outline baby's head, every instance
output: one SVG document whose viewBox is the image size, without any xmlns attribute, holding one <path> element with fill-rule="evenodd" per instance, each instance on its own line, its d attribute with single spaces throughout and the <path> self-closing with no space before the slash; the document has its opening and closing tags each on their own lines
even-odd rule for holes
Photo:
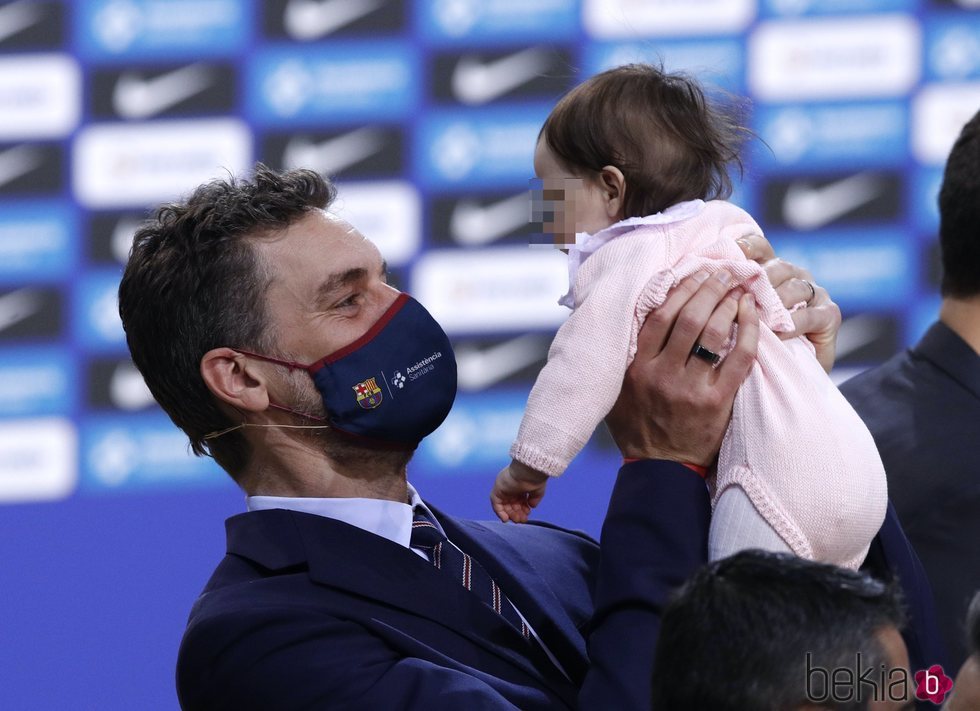
<svg viewBox="0 0 980 711">
<path fill-rule="evenodd" d="M 561 99 L 542 126 L 535 151 L 534 166 L 546 210 L 544 230 L 567 244 L 574 242 L 574 232 L 594 233 L 624 218 L 655 214 L 674 204 L 691 199 L 725 199 L 733 189 L 727 166 L 734 162 L 741 167 L 738 151 L 748 131 L 737 124 L 734 118 L 709 102 L 697 81 L 650 65 L 631 64 L 601 72 L 574 88 Z"/>
</svg>

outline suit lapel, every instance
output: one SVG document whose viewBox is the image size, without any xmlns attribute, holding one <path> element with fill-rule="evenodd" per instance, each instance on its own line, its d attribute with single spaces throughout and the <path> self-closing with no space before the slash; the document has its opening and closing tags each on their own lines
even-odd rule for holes
<svg viewBox="0 0 980 711">
<path fill-rule="evenodd" d="M 459 547 L 475 556 L 498 583 L 556 657 L 573 681 L 581 683 L 588 668 L 587 653 L 583 637 L 550 586 L 519 551 L 504 538 L 486 526 L 474 521 L 459 521 L 445 515 L 433 508 L 448 535 Z"/>
<path fill-rule="evenodd" d="M 450 577 L 437 569 L 409 549 L 340 521 L 310 514 L 281 510 L 246 513 L 229 520 L 229 552 L 247 557 L 273 570 L 306 562 L 313 581 L 435 622 L 466 638 L 472 643 L 520 668 L 526 673 L 543 681 L 559 696 L 568 696 L 568 688 L 550 662 L 535 647 L 531 647 L 513 627 Z"/>
</svg>

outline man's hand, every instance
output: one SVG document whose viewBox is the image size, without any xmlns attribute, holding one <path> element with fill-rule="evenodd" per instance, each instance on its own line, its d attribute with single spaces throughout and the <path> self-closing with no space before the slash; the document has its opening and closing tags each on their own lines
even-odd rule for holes
<svg viewBox="0 0 980 711">
<path fill-rule="evenodd" d="M 715 461 L 730 419 L 735 394 L 752 367 L 758 343 L 758 316 L 752 296 L 735 291 L 730 293 L 731 275 L 724 270 L 709 275 L 703 271 L 686 279 L 674 288 L 662 305 L 650 313 L 639 334 L 636 356 L 626 373 L 620 396 L 605 421 L 619 449 L 626 458 L 665 459 L 709 467 Z M 739 325 L 735 347 L 717 367 L 690 353 L 697 343 L 714 352 L 721 351 L 729 337 L 733 321 Z"/>
<path fill-rule="evenodd" d="M 770 243 L 760 235 L 748 235 L 739 239 L 738 243 L 747 257 L 763 266 L 771 283 L 785 306 L 789 308 L 801 302 L 806 302 L 808 307 L 798 309 L 791 315 L 796 326 L 795 331 L 777 334 L 784 340 L 804 334 L 815 348 L 817 358 L 824 370 L 829 373 L 835 360 L 837 335 L 841 324 L 841 313 L 839 307 L 831 299 L 826 289 L 814 284 L 812 276 L 808 271 L 777 258 Z"/>
</svg>

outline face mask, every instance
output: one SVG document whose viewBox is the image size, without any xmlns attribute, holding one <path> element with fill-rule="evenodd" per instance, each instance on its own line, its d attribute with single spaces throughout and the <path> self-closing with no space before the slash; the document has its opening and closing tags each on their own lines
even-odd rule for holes
<svg viewBox="0 0 980 711">
<path fill-rule="evenodd" d="M 402 449 L 414 449 L 423 438 L 435 430 L 446 418 L 454 401 L 457 387 L 457 373 L 455 357 L 447 335 L 421 304 L 406 294 L 400 294 L 392 305 L 366 333 L 354 342 L 310 365 L 282 360 L 238 349 L 241 353 L 309 372 L 322 398 L 330 427 L 369 444 Z"/>
</svg>

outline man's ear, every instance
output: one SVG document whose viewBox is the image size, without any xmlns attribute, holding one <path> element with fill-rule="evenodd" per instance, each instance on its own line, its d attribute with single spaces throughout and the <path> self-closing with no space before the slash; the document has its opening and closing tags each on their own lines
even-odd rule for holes
<svg viewBox="0 0 980 711">
<path fill-rule="evenodd" d="M 602 193 L 608 217 L 617 221 L 623 219 L 625 207 L 626 187 L 625 177 L 619 168 L 608 164 L 600 170 L 599 177 L 599 188 Z"/>
<path fill-rule="evenodd" d="M 210 350 L 202 358 L 200 366 L 201 375 L 207 387 L 218 399 L 240 411 L 261 412 L 269 407 L 269 397 L 264 376 L 259 367 L 252 361 L 242 354 L 229 348 L 222 347 Z"/>
</svg>

